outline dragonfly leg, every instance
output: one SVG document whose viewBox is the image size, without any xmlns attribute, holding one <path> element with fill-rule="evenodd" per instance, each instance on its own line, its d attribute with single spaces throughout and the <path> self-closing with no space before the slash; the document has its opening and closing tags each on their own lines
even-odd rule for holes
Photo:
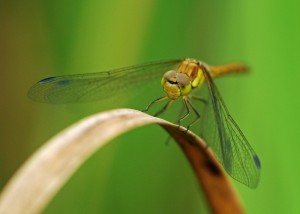
<svg viewBox="0 0 300 214">
<path fill-rule="evenodd" d="M 161 114 L 166 111 L 169 107 L 174 101 L 175 100 L 169 100 L 165 106 L 159 111 L 152 116 L 156 116 L 155 117 Z"/>
<path fill-rule="evenodd" d="M 205 104 L 207 104 L 208 103 L 206 99 L 202 97 L 193 95 L 189 95 L 189 98 L 195 99 L 195 100 L 203 102 Z"/>
<path fill-rule="evenodd" d="M 208 99 L 206 99 L 202 97 L 193 95 L 189 95 L 189 98 L 191 98 L 197 101 L 199 101 L 203 103 L 204 105 L 204 111 L 205 111 L 203 114 L 205 115 L 207 113 L 204 113 L 207 111 L 208 104 L 209 104 L 207 100 Z M 204 138 L 203 134 L 202 134 L 200 130 L 199 136 L 203 137 Z M 199 118 L 196 118 L 195 123 L 199 121 L 198 120 L 200 119 L 200 115 Z M 190 127 L 195 124 L 193 123 L 189 125 L 191 126 Z M 196 116 L 198 112 L 196 110 L 195 112 L 197 112 L 196 114 Z M 203 123 L 203 122 L 204 121 L 200 122 Z"/>
<path fill-rule="evenodd" d="M 185 132 L 188 132 L 191 127 L 196 123 L 198 122 L 200 118 L 200 114 L 190 101 L 190 100 L 187 99 L 187 103 L 192 109 L 196 115 L 196 119 L 190 123 L 187 127 L 187 131 Z"/>
<path fill-rule="evenodd" d="M 178 128 L 180 128 L 181 121 L 185 119 L 190 113 L 190 109 L 188 103 L 187 102 L 187 98 L 185 97 L 183 97 L 183 101 L 185 108 L 187 111 L 185 114 L 178 119 Z"/>
<path fill-rule="evenodd" d="M 151 102 L 146 108 L 147 109 L 142 110 L 142 112 L 147 112 L 150 108 L 151 106 L 157 103 L 166 99 L 167 99 L 167 96 L 162 96 L 164 97 L 160 97 Z"/>
<path fill-rule="evenodd" d="M 168 136 L 165 141 L 165 145 L 168 145 L 171 140 L 172 139 L 170 134 L 168 134 Z"/>
</svg>

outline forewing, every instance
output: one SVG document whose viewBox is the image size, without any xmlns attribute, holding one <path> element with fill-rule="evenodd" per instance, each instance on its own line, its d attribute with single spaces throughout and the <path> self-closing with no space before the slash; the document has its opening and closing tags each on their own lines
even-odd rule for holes
<svg viewBox="0 0 300 214">
<path fill-rule="evenodd" d="M 114 96 L 119 93 L 123 93 L 125 90 L 147 84 L 155 79 L 159 80 L 166 71 L 176 68 L 182 60 L 170 60 L 166 61 L 163 61 L 140 65 L 122 68 L 104 72 L 70 75 L 46 78 L 40 81 L 31 87 L 27 95 L 33 100 L 46 103 L 65 103 L 86 102 L 99 100 Z"/>
<path fill-rule="evenodd" d="M 204 70 L 205 84 L 200 90 L 202 96 L 209 94 L 209 97 L 206 98 L 208 102 L 203 107 L 201 111 L 201 127 L 200 134 L 206 141 L 216 154 L 219 160 L 222 164 L 227 172 L 236 180 L 254 189 L 258 185 L 260 174 L 260 162 L 258 157 L 252 148 L 242 132 L 239 128 L 236 123 L 230 115 L 219 92 L 208 71 Z"/>
</svg>

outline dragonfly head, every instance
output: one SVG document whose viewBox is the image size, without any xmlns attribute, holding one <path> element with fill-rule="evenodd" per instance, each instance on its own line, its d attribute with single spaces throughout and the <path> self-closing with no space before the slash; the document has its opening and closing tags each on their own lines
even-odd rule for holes
<svg viewBox="0 0 300 214">
<path fill-rule="evenodd" d="M 178 99 L 181 95 L 182 96 L 189 94 L 192 88 L 190 78 L 184 73 L 180 73 L 174 70 L 172 70 L 167 72 L 166 72 L 163 77 L 161 83 L 165 92 L 167 95 L 169 99 L 174 100 Z"/>
</svg>

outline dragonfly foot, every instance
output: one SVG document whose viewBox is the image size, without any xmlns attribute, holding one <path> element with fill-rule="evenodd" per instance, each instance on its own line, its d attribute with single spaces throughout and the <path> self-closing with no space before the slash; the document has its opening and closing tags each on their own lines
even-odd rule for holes
<svg viewBox="0 0 300 214">
<path fill-rule="evenodd" d="M 182 125 L 178 124 L 177 129 L 180 130 L 181 126 Z"/>
<path fill-rule="evenodd" d="M 187 133 L 188 135 L 189 129 L 189 128 L 188 128 L 184 131 L 186 135 Z"/>
<path fill-rule="evenodd" d="M 141 110 L 141 112 L 148 112 L 148 109 L 143 109 L 145 110 Z"/>
</svg>

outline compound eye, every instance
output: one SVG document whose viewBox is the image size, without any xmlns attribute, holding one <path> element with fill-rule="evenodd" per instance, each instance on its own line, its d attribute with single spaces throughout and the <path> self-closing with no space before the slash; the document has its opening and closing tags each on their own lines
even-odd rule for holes
<svg viewBox="0 0 300 214">
<path fill-rule="evenodd" d="M 181 95 L 182 96 L 189 94 L 192 88 L 191 86 L 191 82 L 189 77 L 185 74 L 181 73 L 178 73 L 177 78 L 178 83 L 180 87 Z"/>
<path fill-rule="evenodd" d="M 178 82 L 180 86 L 184 87 L 190 85 L 191 82 L 190 79 L 186 74 L 182 73 L 178 73 L 177 76 L 177 82 Z"/>
<path fill-rule="evenodd" d="M 177 84 L 177 72 L 175 70 L 171 70 L 167 72 L 166 72 L 163 77 L 164 80 L 171 84 Z"/>
<path fill-rule="evenodd" d="M 171 70 L 169 71 L 164 74 L 164 78 L 168 81 L 172 83 L 178 82 L 176 80 L 177 72 L 175 70 Z"/>
</svg>

